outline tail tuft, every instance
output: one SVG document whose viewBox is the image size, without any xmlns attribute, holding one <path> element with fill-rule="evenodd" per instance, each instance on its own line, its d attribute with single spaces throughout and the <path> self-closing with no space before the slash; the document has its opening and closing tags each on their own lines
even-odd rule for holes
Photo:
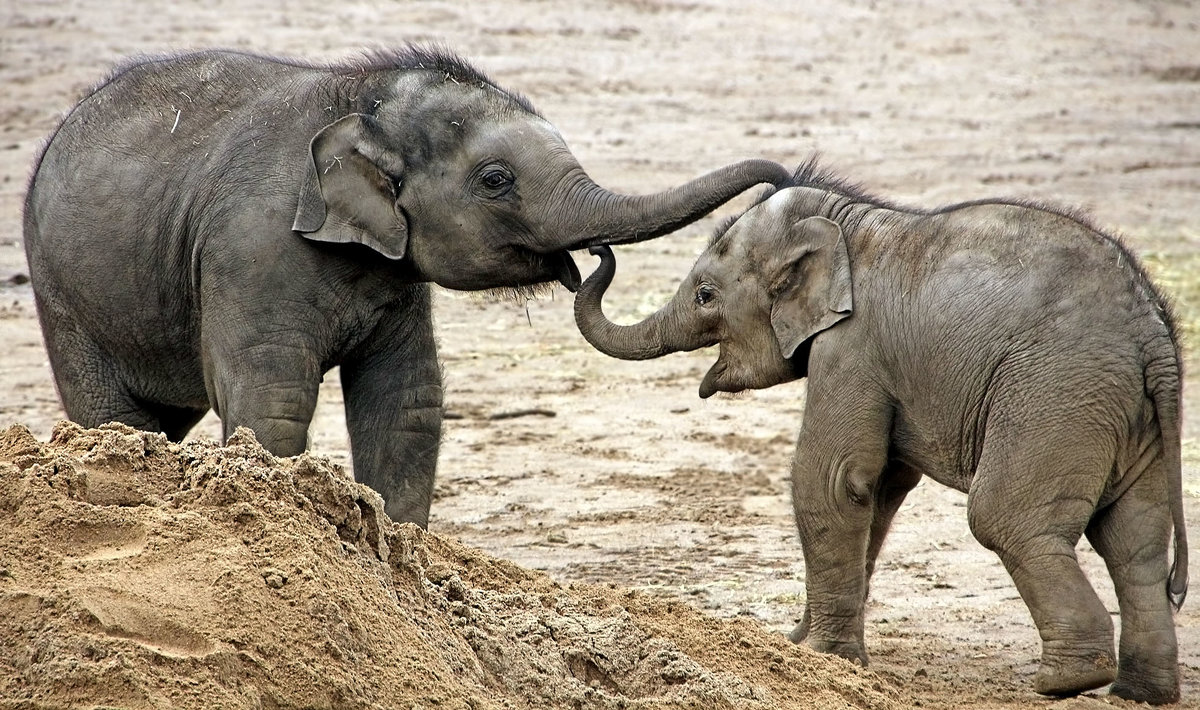
<svg viewBox="0 0 1200 710">
<path fill-rule="evenodd" d="M 1174 610 L 1179 612 L 1186 598 L 1188 587 L 1188 574 L 1186 541 L 1181 548 L 1177 541 L 1175 549 L 1175 558 L 1168 577 L 1168 597 Z"/>
</svg>

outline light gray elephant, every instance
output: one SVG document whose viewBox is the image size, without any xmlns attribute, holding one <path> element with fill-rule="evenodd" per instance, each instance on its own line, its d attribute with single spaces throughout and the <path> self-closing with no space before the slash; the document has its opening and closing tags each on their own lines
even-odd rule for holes
<svg viewBox="0 0 1200 710">
<path fill-rule="evenodd" d="M 864 603 L 878 552 L 899 505 L 923 475 L 968 494 L 968 519 L 975 538 L 1000 556 L 1042 635 L 1042 659 L 1033 684 L 1040 694 L 1067 695 L 1106 685 L 1119 697 L 1161 704 L 1179 699 L 1177 652 L 1172 607 L 1181 605 L 1187 589 L 1187 547 L 1182 504 L 1180 446 L 1181 353 L 1168 304 L 1126 247 L 1078 218 L 1034 205 L 981 201 L 929 211 L 900 208 L 862 194 L 807 164 L 796 174 L 794 186 L 766 197 L 714 238 L 668 305 L 638 325 L 616 326 L 602 315 L 601 300 L 615 269 L 610 249 L 598 247 L 602 263 L 575 296 L 579 330 L 594 347 L 616 358 L 642 359 L 719 344 L 719 357 L 700 384 L 700 397 L 808 378 L 806 410 L 793 463 L 793 502 L 806 564 L 807 608 L 791 639 L 864 663 Z M 1076 562 L 1075 544 L 1084 533 L 1103 558 L 1113 580 L 1122 618 L 1119 663 L 1113 653 L 1113 621 Z M 1167 566 L 1173 527 L 1175 564 Z"/>
<path fill-rule="evenodd" d="M 390 517 L 426 526 L 440 436 L 443 394 L 426 281 L 454 289 L 523 288 L 557 279 L 572 290 L 580 279 L 568 249 L 653 238 L 690 223 L 754 184 L 787 180 L 788 170 L 767 161 L 744 161 L 658 194 L 632 197 L 609 193 L 589 179 L 558 133 L 524 98 L 501 88 L 448 52 L 411 47 L 325 67 L 219 50 L 126 63 L 67 114 L 38 159 L 25 203 L 24 234 L 34 293 L 59 394 L 69 418 L 89 427 L 113 420 L 181 439 L 210 408 L 220 414 L 225 435 L 247 425 L 270 452 L 284 456 L 303 452 L 323 373 L 340 365 L 355 477 L 383 494 Z"/>
</svg>

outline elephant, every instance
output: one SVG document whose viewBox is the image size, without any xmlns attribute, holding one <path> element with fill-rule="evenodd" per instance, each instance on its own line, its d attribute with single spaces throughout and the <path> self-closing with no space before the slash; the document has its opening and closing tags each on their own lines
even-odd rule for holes
<svg viewBox="0 0 1200 710">
<path fill-rule="evenodd" d="M 767 192 L 733 222 L 720 227 L 668 304 L 638 324 L 616 325 L 605 317 L 601 302 L 616 270 L 611 248 L 593 247 L 602 262 L 575 294 L 575 320 L 586 341 L 608 356 L 635 361 L 719 344 L 719 354 L 698 388 L 701 398 L 807 378 L 805 409 L 791 469 L 793 507 L 805 562 L 806 609 L 790 640 L 865 664 L 864 607 L 877 556 L 905 495 L 925 476 L 966 494 L 972 535 L 1003 561 L 1041 636 L 1041 659 L 1033 687 L 1041 695 L 1069 695 L 1112 683 L 1111 693 L 1133 700 L 1167 704 L 1180 697 L 1174 617 L 1187 590 L 1187 542 L 1183 516 L 1180 441 L 1181 354 L 1170 304 L 1124 244 L 1077 216 L 1036 204 L 986 199 L 929 210 L 903 207 L 873 196 L 810 160 L 786 184 Z M 1084 534 L 1105 562 L 1115 589 L 1122 621 L 1118 661 L 1110 615 L 1080 569 L 1074 547 Z M 1173 527 L 1174 563 L 1167 566 Z"/>
<path fill-rule="evenodd" d="M 68 418 L 89 427 L 113 420 L 180 440 L 211 408 L 220 416 L 224 436 L 245 425 L 273 455 L 292 456 L 304 451 L 323 374 L 339 365 L 354 475 L 386 499 L 386 513 L 397 521 L 427 525 L 443 416 L 443 390 L 431 310 L 429 283 L 460 290 L 551 288 L 555 280 L 573 290 L 580 280 L 570 249 L 655 238 L 694 221 L 751 186 L 787 179 L 789 170 L 766 160 L 743 160 L 654 195 L 622 195 L 605 190 L 588 177 L 558 131 L 521 95 L 501 88 L 466 61 L 446 49 L 412 45 L 325 64 L 221 49 L 129 60 L 93 89 L 62 119 L 37 156 L 24 207 L 24 242 L 36 304 L 57 389 Z"/>
</svg>

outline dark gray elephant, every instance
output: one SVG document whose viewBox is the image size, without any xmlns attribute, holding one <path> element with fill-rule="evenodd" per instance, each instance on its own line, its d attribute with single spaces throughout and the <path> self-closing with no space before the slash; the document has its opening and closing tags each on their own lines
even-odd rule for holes
<svg viewBox="0 0 1200 710">
<path fill-rule="evenodd" d="M 875 200 L 814 171 L 811 163 L 796 174 L 796 187 L 777 191 L 716 236 L 667 306 L 638 325 L 616 326 L 603 316 L 600 303 L 615 270 L 609 248 L 598 247 L 603 262 L 575 296 L 576 322 L 591 345 L 616 358 L 642 359 L 719 344 L 719 357 L 700 385 L 700 396 L 764 387 L 808 376 L 807 403 L 793 465 L 793 502 L 806 563 L 807 609 L 791 639 L 865 663 L 863 609 L 870 577 L 892 517 L 923 474 L 967 494 L 972 534 L 1004 561 L 1042 637 L 1042 661 L 1034 682 L 1038 693 L 1063 696 L 1110 683 L 1117 696 L 1158 704 L 1179 697 L 1176 641 L 1171 607 L 1181 604 L 1187 588 L 1187 548 L 1182 505 L 1180 449 L 1181 352 L 1167 304 L 1131 254 L 1116 240 L 1072 217 L 1041 207 L 986 201 L 927 211 L 903 209 Z M 1114 583 L 1122 619 L 1119 664 L 1113 654 L 1113 621 L 1077 564 L 1075 545 L 1084 533 L 1103 558 Z M 1167 567 L 1172 527 L 1176 559 Z"/>
<path fill-rule="evenodd" d="M 658 194 L 632 197 L 610 193 L 589 180 L 557 131 L 520 96 L 504 90 L 445 51 L 409 48 L 327 67 L 215 50 L 124 65 L 77 104 L 48 141 L 30 183 L 24 213 L 25 243 L 37 305 L 58 390 L 69 418 L 88 426 L 114 420 L 181 438 L 211 407 L 220 415 L 225 433 L 247 425 L 275 455 L 295 455 L 303 451 L 323 372 L 340 365 L 355 475 L 385 497 L 389 516 L 426 525 L 442 419 L 442 389 L 426 281 L 456 289 L 521 288 L 557 279 L 573 290 L 580 277 L 567 250 L 656 237 L 689 223 L 755 183 L 785 179 L 788 171 L 768 161 L 745 161 Z"/>
</svg>

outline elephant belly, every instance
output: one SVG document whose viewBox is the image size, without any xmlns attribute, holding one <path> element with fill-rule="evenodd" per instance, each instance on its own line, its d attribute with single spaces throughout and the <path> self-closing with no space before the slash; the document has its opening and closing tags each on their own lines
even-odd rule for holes
<svg viewBox="0 0 1200 710">
<path fill-rule="evenodd" d="M 143 401 L 190 409 L 208 409 L 210 404 L 202 369 L 198 358 L 170 352 L 157 359 L 152 354 L 146 362 L 126 362 L 124 368 L 131 393 Z"/>
<path fill-rule="evenodd" d="M 962 426 L 951 426 L 938 421 L 922 421 L 900 412 L 894 422 L 889 451 L 890 468 L 901 467 L 928 477 L 943 485 L 966 493 L 969 489 L 974 473 L 974 438 L 964 434 Z"/>
</svg>

